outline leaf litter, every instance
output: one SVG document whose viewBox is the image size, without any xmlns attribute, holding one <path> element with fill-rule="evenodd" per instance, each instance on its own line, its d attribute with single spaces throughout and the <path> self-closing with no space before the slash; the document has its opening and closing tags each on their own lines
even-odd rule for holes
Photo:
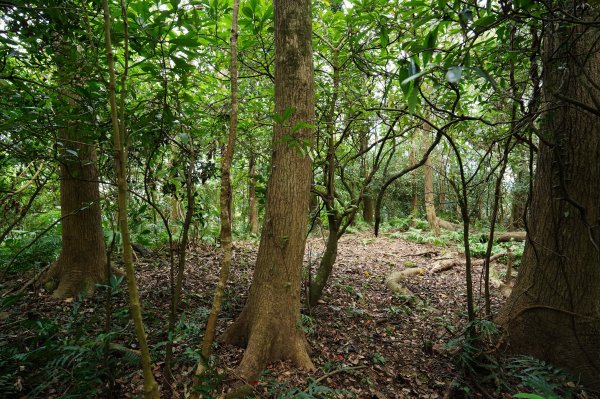
<svg viewBox="0 0 600 399">
<path fill-rule="evenodd" d="M 449 341 L 459 336 L 466 320 L 465 270 L 459 266 L 438 274 L 427 273 L 437 257 L 457 256 L 446 248 L 412 242 L 393 236 L 374 237 L 371 233 L 364 232 L 342 236 L 339 244 L 337 261 L 320 303 L 310 314 L 305 307 L 301 322 L 316 371 L 297 370 L 286 362 L 271 363 L 260 381 L 251 382 L 257 397 L 280 397 L 322 386 L 345 392 L 334 396 L 378 399 L 409 398 L 439 399 L 468 397 L 486 397 L 483 392 L 461 390 L 457 383 L 462 381 L 452 358 L 453 351 L 445 348 Z M 201 338 L 211 305 L 213 291 L 217 283 L 219 267 L 219 250 L 212 246 L 203 244 L 190 246 L 183 285 L 179 324 L 175 334 L 174 397 L 187 397 L 192 383 Z M 93 298 L 73 301 L 51 299 L 50 293 L 32 287 L 20 301 L 20 305 L 11 307 L 0 321 L 1 337 L 6 345 L 32 341 L 33 329 L 25 327 L 24 320 L 54 319 L 57 326 L 56 339 L 72 334 L 76 325 L 77 332 L 92 336 L 104 333 L 107 305 L 105 292 L 99 289 Z M 161 383 L 165 341 L 169 339 L 166 329 L 169 310 L 168 253 L 158 251 L 137 259 L 136 270 L 149 342 L 151 347 L 157 380 Z M 142 394 L 142 379 L 136 363 L 128 360 L 127 351 L 134 353 L 137 348 L 135 336 L 128 314 L 126 289 L 123 283 L 112 297 L 112 341 L 126 350 L 110 352 L 117 360 L 114 382 L 98 388 L 111 391 L 112 397 L 136 397 Z M 217 329 L 217 337 L 230 324 L 243 307 L 251 281 L 257 249 L 257 241 L 235 241 L 234 263 Z M 236 386 L 235 369 L 244 354 L 241 348 L 216 344 L 214 370 L 218 377 L 215 390 L 203 397 L 221 397 Z M 416 296 L 411 299 L 393 293 L 383 284 L 388 274 L 408 268 L 423 268 L 426 272 L 401 281 Z M 302 290 L 306 291 L 308 270 L 315 271 L 324 248 L 324 239 L 312 237 L 307 241 Z M 19 384 L 24 398 L 33 387 L 25 385 L 32 370 L 25 369 L 14 375 L 14 383 Z M 482 296 L 481 266 L 475 266 L 473 273 L 477 299 Z M 47 388 L 43 397 L 61 397 L 59 381 Z M 500 292 L 492 290 L 492 307 L 494 314 L 504 300 Z M 510 398 L 511 394 L 498 392 L 491 397 Z M 35 349 L 24 346 L 23 351 Z"/>
</svg>

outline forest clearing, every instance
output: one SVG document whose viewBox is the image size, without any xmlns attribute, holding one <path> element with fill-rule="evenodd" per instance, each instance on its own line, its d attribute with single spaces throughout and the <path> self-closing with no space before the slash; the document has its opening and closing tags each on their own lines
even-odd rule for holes
<svg viewBox="0 0 600 399">
<path fill-rule="evenodd" d="M 600 43 L 600 2 L 575 0 L 93 0 L 0 0 L 0 397 L 15 398 L 330 398 L 463 398 L 588 399 L 600 394 Z"/>
</svg>

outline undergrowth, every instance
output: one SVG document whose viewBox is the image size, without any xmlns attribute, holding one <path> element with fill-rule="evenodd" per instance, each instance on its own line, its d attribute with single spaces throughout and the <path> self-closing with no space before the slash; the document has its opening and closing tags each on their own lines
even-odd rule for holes
<svg viewBox="0 0 600 399">
<path fill-rule="evenodd" d="M 573 377 L 563 370 L 534 357 L 524 356 L 502 357 L 496 352 L 492 351 L 492 345 L 497 339 L 499 332 L 496 326 L 492 322 L 485 320 L 477 320 L 466 325 L 464 330 L 455 338 L 449 341 L 446 346 L 450 353 L 454 353 L 453 360 L 460 373 L 460 379 L 455 380 L 455 388 L 469 397 L 473 396 L 473 391 L 484 391 L 493 397 L 503 397 L 508 394 L 515 398 L 542 399 L 566 399 L 587 397 L 584 390 Z"/>
</svg>

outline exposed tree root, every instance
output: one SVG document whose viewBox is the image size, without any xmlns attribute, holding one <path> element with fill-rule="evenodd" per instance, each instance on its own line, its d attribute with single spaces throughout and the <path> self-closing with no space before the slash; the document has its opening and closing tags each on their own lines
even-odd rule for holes
<svg viewBox="0 0 600 399">
<path fill-rule="evenodd" d="M 410 268 L 400 271 L 394 272 L 389 275 L 388 276 L 385 281 L 386 286 L 394 293 L 399 293 L 403 295 L 412 297 L 415 295 L 408 289 L 399 283 L 408 277 L 418 275 L 422 275 L 426 272 L 421 268 Z"/>
<path fill-rule="evenodd" d="M 453 231 L 457 231 L 462 229 L 462 225 L 454 223 L 438 218 L 438 224 L 440 228 L 447 230 Z"/>
</svg>

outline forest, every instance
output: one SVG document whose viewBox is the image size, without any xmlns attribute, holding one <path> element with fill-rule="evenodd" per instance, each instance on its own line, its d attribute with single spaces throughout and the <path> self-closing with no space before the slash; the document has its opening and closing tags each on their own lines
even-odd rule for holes
<svg viewBox="0 0 600 399">
<path fill-rule="evenodd" d="M 600 3 L 593 0 L 135 0 L 0 0 L 0 311 L 0 398 L 407 398 L 448 399 L 473 398 L 583 399 L 600 397 Z"/>
</svg>

